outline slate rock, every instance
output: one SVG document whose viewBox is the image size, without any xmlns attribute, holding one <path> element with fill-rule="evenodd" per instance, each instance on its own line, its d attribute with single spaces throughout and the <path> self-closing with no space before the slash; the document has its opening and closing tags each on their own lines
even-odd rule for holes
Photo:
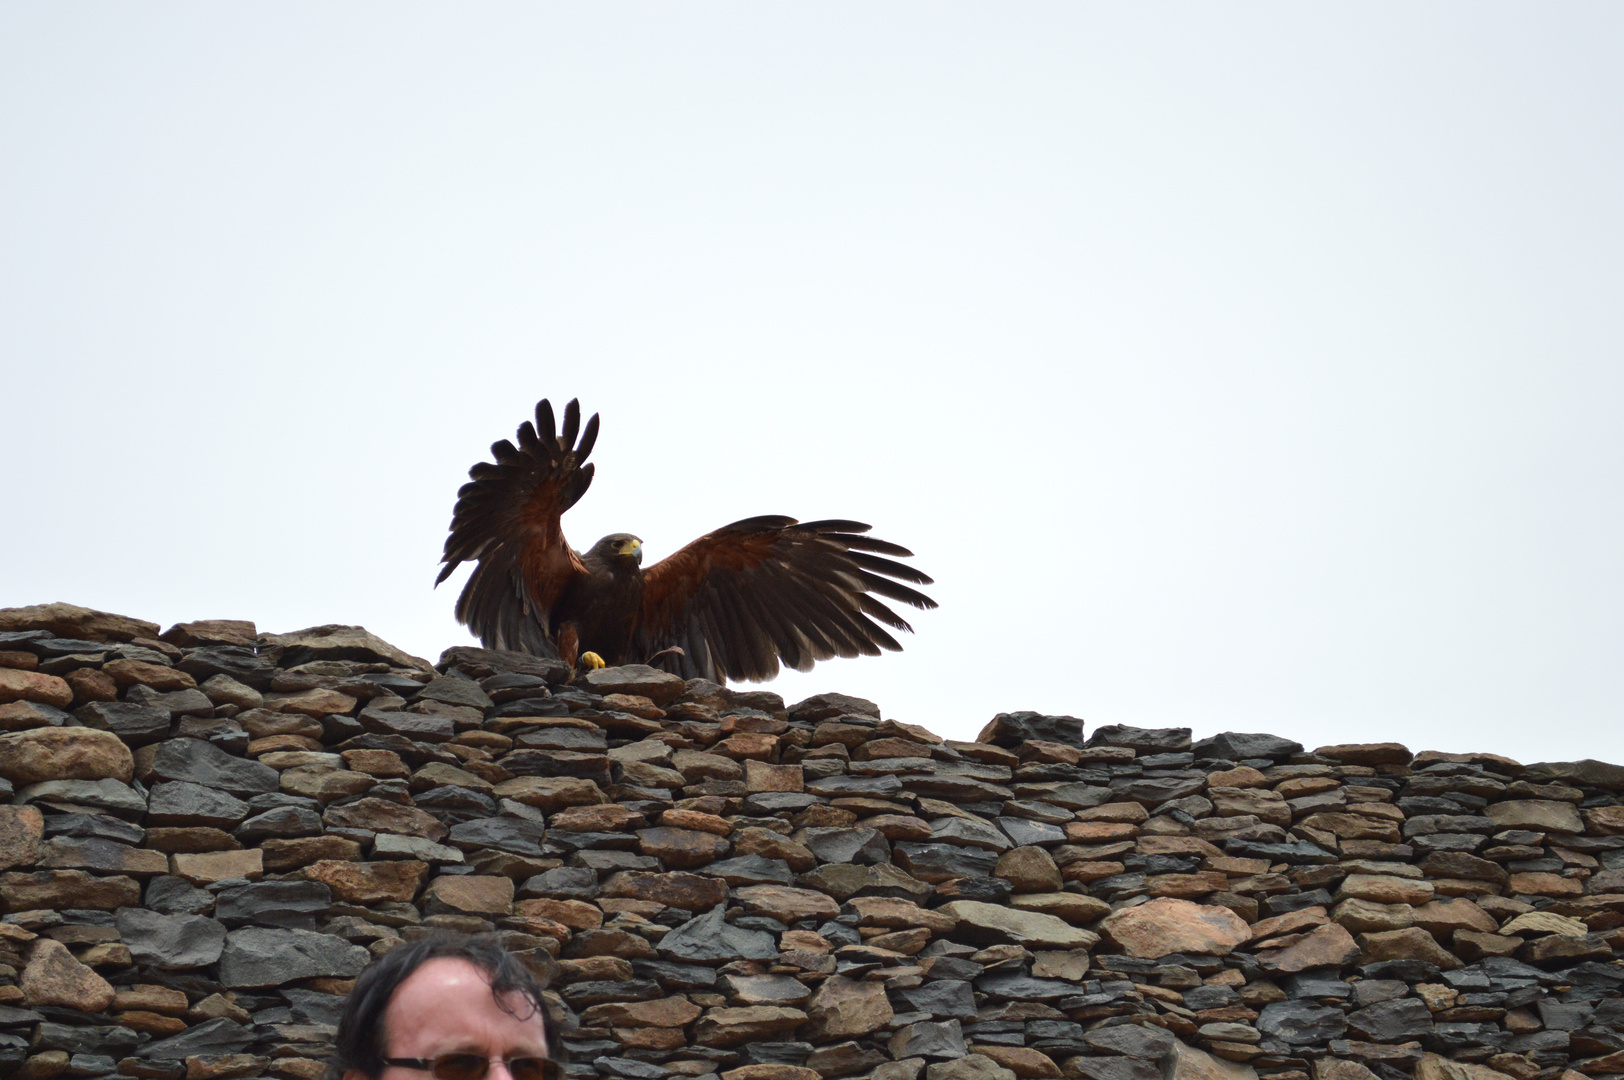
<svg viewBox="0 0 1624 1080">
<path fill-rule="evenodd" d="M 545 827 L 533 821 L 509 817 L 486 817 L 460 823 L 452 827 L 445 842 L 466 852 L 490 848 L 519 855 L 539 858 L 543 854 L 540 845 L 546 834 Z M 416 799 L 420 806 L 425 804 L 421 795 Z"/>
<path fill-rule="evenodd" d="M 359 973 L 373 957 L 365 948 L 348 944 L 340 938 L 304 930 L 246 927 L 229 932 L 220 960 L 220 982 L 227 987 L 237 989 L 275 986 L 301 979 L 320 977 L 351 977 Z"/>
<path fill-rule="evenodd" d="M 999 1000 L 1016 1000 L 1052 1001 L 1078 993 L 1078 988 L 1075 982 L 1064 979 L 1038 977 L 1017 971 L 1005 971 L 1001 970 L 982 975 L 975 980 L 975 989 L 990 999 Z"/>
<path fill-rule="evenodd" d="M 419 689 L 414 700 L 427 700 L 449 705 L 470 707 L 482 710 L 493 708 L 495 703 L 478 683 L 465 677 L 454 675 L 437 675 Z"/>
<path fill-rule="evenodd" d="M 212 910 L 214 903 L 214 894 L 195 886 L 184 878 L 172 876 L 162 876 L 151 879 L 146 886 L 144 904 L 149 910 L 166 915 L 189 915 L 206 913 Z"/>
<path fill-rule="evenodd" d="M 155 784 L 148 798 L 146 822 L 148 826 L 206 826 L 230 830 L 250 815 L 247 803 L 220 789 L 185 781 L 169 781 Z"/>
<path fill-rule="evenodd" d="M 1307 1000 L 1291 1000 L 1271 1003 L 1263 1007 L 1254 1025 L 1261 1033 L 1294 1046 L 1323 1044 L 1332 1039 L 1341 1038 L 1347 1029 L 1347 1021 L 1341 1009 Z"/>
<path fill-rule="evenodd" d="M 1383 1043 L 1397 1043 L 1431 1036 L 1433 1029 L 1432 1014 L 1423 1001 L 1412 996 L 1380 1002 L 1347 1014 L 1347 1026 L 1356 1037 L 1365 1041 Z"/>
<path fill-rule="evenodd" d="M 1096 1050 L 1133 1057 L 1155 1060 L 1161 1060 L 1171 1052 L 1176 1041 L 1173 1035 L 1165 1029 L 1148 1025 L 1130 1024 L 1119 1024 L 1110 1026 L 1103 1026 L 1090 1031 L 1084 1036 L 1087 1043 Z"/>
<path fill-rule="evenodd" d="M 820 862 L 865 865 L 887 862 L 890 855 L 889 847 L 883 836 L 874 829 L 858 828 L 809 828 L 800 831 L 796 838 L 810 849 Z"/>
<path fill-rule="evenodd" d="M 252 689 L 262 692 L 270 690 L 271 681 L 277 671 L 276 666 L 253 649 L 239 646 L 207 646 L 190 650 L 176 665 L 177 669 L 190 675 L 200 684 L 217 675 L 224 675 Z"/>
<path fill-rule="evenodd" d="M 1083 746 L 1084 725 L 1082 720 L 1067 716 L 1053 716 L 1025 711 L 997 714 L 978 734 L 976 741 L 1014 750 L 1029 740 L 1047 741 L 1073 746 Z"/>
<path fill-rule="evenodd" d="M 195 914 L 167 915 L 139 908 L 122 908 L 117 912 L 116 921 L 120 937 L 136 961 L 166 970 L 183 970 L 203 967 L 219 960 L 225 942 L 226 927 L 214 919 Z"/>
<path fill-rule="evenodd" d="M 725 921 L 723 907 L 719 905 L 706 913 L 689 920 L 663 937 L 658 944 L 659 955 L 675 960 L 711 963 L 725 963 L 737 960 L 770 960 L 778 957 L 778 946 L 770 933 L 739 928 Z"/>
<path fill-rule="evenodd" d="M 997 851 L 945 843 L 900 842 L 892 846 L 897 865 L 913 877 L 923 882 L 936 883 L 963 877 L 989 877 L 996 867 L 999 855 Z"/>
<path fill-rule="evenodd" d="M 929 1060 L 946 1060 L 963 1058 L 967 1052 L 960 1023 L 957 1019 L 944 1021 L 922 1021 L 899 1028 L 890 1038 L 889 1049 L 893 1059 L 920 1057 Z"/>
<path fill-rule="evenodd" d="M 178 738 L 159 743 L 152 759 L 150 774 L 153 781 L 182 781 L 212 788 L 245 798 L 279 789 L 279 774 L 275 769 L 257 762 L 232 756 L 208 741 L 189 738 Z"/>
<path fill-rule="evenodd" d="M 815 723 L 837 717 L 852 716 L 868 718 L 867 722 L 877 721 L 881 717 L 880 707 L 870 700 L 839 693 L 822 693 L 807 698 L 788 708 L 789 719 L 797 723 Z"/>
<path fill-rule="evenodd" d="M 225 1017 L 220 1017 L 197 1024 L 174 1036 L 153 1042 L 141 1047 L 139 1054 L 141 1058 L 162 1061 L 182 1061 L 188 1058 L 232 1054 L 245 1050 L 254 1043 L 253 1030 Z"/>
<path fill-rule="evenodd" d="M 145 837 L 145 830 L 140 826 L 109 815 L 92 813 L 54 813 L 44 820 L 44 835 L 48 837 L 66 837 L 110 840 L 125 844 L 140 845 Z"/>
<path fill-rule="evenodd" d="M 15 802 L 25 804 L 38 801 L 48 804 L 67 805 L 137 818 L 146 812 L 148 803 L 142 794 L 129 785 L 109 778 L 98 780 L 54 780 L 28 785 L 16 793 Z"/>
<path fill-rule="evenodd" d="M 169 710 L 127 701 L 91 702 L 76 710 L 74 715 L 86 727 L 113 732 L 128 745 L 138 746 L 164 738 L 168 735 L 171 719 Z"/>
<path fill-rule="evenodd" d="M 264 881 L 217 889 L 214 918 L 232 928 L 248 924 L 299 929 L 313 929 L 332 903 L 332 893 L 327 885 L 315 880 L 284 880 L 280 881 Z"/>
<path fill-rule="evenodd" d="M 577 678 L 576 685 L 590 693 L 601 695 L 616 694 L 631 694 L 646 697 L 662 708 L 681 695 L 685 689 L 685 681 L 677 676 L 641 663 L 596 669 Z"/>
<path fill-rule="evenodd" d="M 1288 758 L 1303 751 L 1303 744 L 1273 735 L 1226 732 L 1197 742 L 1191 748 L 1197 759 L 1225 759 L 1233 761 L 1264 758 L 1279 760 Z"/>
<path fill-rule="evenodd" d="M 530 877 L 520 887 L 518 895 L 522 897 L 540 897 L 558 899 L 593 900 L 598 894 L 598 875 L 592 870 L 580 867 L 559 867 Z"/>
<path fill-rule="evenodd" d="M 281 806 L 257 813 L 245 820 L 233 830 L 233 836 L 245 844 L 256 844 L 265 839 L 274 837 L 283 838 L 319 835 L 322 831 L 322 821 L 318 812 L 301 806 Z"/>
<path fill-rule="evenodd" d="M 1129 747 L 1143 753 L 1185 752 L 1192 749 L 1190 728 L 1170 728 L 1158 729 L 1140 728 L 1127 725 L 1108 725 L 1097 728 L 1086 744 L 1090 747 L 1103 746 Z"/>
<path fill-rule="evenodd" d="M 46 1021 L 36 1025 L 34 1050 L 62 1050 L 74 1055 L 99 1053 L 109 1051 L 126 1051 L 135 1047 L 142 1037 L 135 1031 L 121 1026 L 98 1025 L 82 1026 Z"/>
</svg>

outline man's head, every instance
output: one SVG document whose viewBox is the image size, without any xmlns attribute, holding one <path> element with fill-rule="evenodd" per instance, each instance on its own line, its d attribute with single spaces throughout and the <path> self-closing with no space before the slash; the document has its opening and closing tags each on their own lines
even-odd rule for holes
<svg viewBox="0 0 1624 1080">
<path fill-rule="evenodd" d="M 430 1080 L 430 1072 L 387 1062 L 401 1060 L 428 1061 L 450 1054 L 472 1054 L 492 1061 L 487 1080 L 510 1080 L 494 1059 L 527 1057 L 562 1058 L 553 1025 L 542 1003 L 540 987 L 526 966 L 491 937 L 436 935 L 394 949 L 362 971 L 344 1009 L 336 1037 L 336 1071 L 343 1080 Z"/>
</svg>

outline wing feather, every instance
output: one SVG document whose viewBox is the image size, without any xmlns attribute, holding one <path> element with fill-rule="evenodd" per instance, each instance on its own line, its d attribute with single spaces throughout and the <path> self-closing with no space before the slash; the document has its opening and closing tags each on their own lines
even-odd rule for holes
<svg viewBox="0 0 1624 1080">
<path fill-rule="evenodd" d="M 571 581 L 587 571 L 562 534 L 561 516 L 583 496 L 592 479 L 593 466 L 584 462 L 598 431 L 598 418 L 594 414 L 579 445 L 574 442 L 581 423 L 578 401 L 571 401 L 565 411 L 565 439 L 559 438 L 551 402 L 544 399 L 536 405 L 534 421 L 519 424 L 516 441 L 501 440 L 491 445 L 492 462 L 478 462 L 469 469 L 470 480 L 459 491 L 436 585 L 442 582 L 465 560 L 478 563 L 456 603 L 455 614 L 488 648 L 511 649 L 546 656 L 558 655 L 549 630 L 549 612 Z"/>
<path fill-rule="evenodd" d="M 686 653 L 662 662 L 687 677 L 759 681 L 772 678 L 783 665 L 806 671 L 816 660 L 874 654 L 902 647 L 880 624 L 904 631 L 912 629 L 885 601 L 932 609 L 936 602 L 904 583 L 931 585 L 932 578 L 888 557 L 911 558 L 908 549 L 868 536 L 869 525 L 839 518 L 801 524 L 790 517 L 769 515 L 741 520 L 702 537 L 645 571 L 642 607 L 633 647 L 647 655 L 676 644 Z"/>
</svg>

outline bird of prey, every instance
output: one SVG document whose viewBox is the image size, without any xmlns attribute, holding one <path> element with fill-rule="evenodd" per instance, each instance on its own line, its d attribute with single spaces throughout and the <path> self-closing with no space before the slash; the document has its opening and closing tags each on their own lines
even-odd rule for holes
<svg viewBox="0 0 1624 1080">
<path fill-rule="evenodd" d="M 822 659 L 874 654 L 902 647 L 886 629 L 912 630 L 881 598 L 928 610 L 937 604 L 907 584 L 930 585 L 932 578 L 894 559 L 912 552 L 866 535 L 871 526 L 850 520 L 799 521 L 786 516 L 753 516 L 712 531 L 644 570 L 641 538 L 626 532 L 607 535 L 582 554 L 566 543 L 560 517 L 584 495 L 595 471 L 586 461 L 600 429 L 596 414 L 582 428 L 578 401 L 569 401 L 559 432 L 551 404 L 544 398 L 517 431 L 517 446 L 505 439 L 492 445 L 493 462 L 475 463 L 459 492 L 436 586 L 465 561 L 477 562 L 455 606 L 456 617 L 489 648 L 520 651 L 590 667 L 650 661 L 685 678 L 701 677 L 718 682 L 771 680 L 783 664 L 803 672 Z"/>
</svg>

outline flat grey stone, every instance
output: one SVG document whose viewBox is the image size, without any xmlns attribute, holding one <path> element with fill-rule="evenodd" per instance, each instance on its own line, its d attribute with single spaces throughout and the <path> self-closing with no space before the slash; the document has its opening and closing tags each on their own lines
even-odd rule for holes
<svg viewBox="0 0 1624 1080">
<path fill-rule="evenodd" d="M 725 922 L 723 906 L 719 905 L 708 912 L 694 918 L 663 936 L 657 947 L 661 955 L 673 960 L 709 963 L 725 963 L 737 960 L 769 960 L 778 957 L 777 943 L 770 933 L 737 927 Z"/>
<path fill-rule="evenodd" d="M 279 789 L 279 773 L 267 765 L 232 756 L 205 739 L 179 738 L 159 743 L 152 763 L 152 778 L 156 781 L 183 781 L 215 789 L 245 798 Z"/>
<path fill-rule="evenodd" d="M 271 987 L 302 979 L 317 977 L 351 977 L 358 974 L 373 957 L 365 947 L 351 945 L 340 938 L 305 930 L 246 927 L 228 932 L 225 947 L 220 958 L 220 982 L 230 989 Z"/>
<path fill-rule="evenodd" d="M 249 814 L 248 804 L 223 790 L 185 781 L 170 781 L 154 784 L 148 800 L 147 819 L 148 826 L 203 826 L 230 829 L 244 820 Z"/>
<path fill-rule="evenodd" d="M 139 908 L 122 908 L 117 912 L 116 923 L 120 937 L 136 961 L 166 970 L 182 970 L 206 966 L 220 959 L 226 936 L 226 928 L 217 920 L 194 914 L 167 915 Z"/>
</svg>

